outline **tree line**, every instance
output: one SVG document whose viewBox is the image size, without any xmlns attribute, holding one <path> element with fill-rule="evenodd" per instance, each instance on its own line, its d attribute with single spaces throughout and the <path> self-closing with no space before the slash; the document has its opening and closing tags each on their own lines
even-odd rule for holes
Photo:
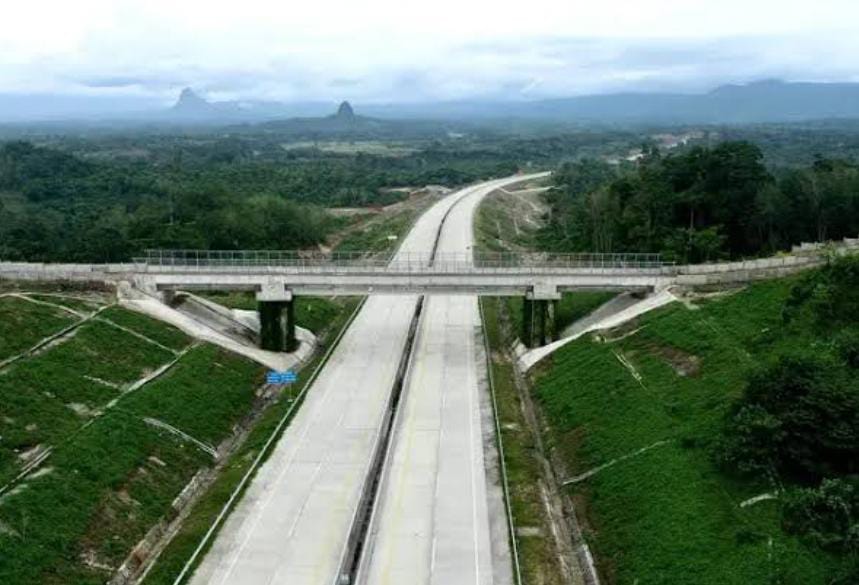
<svg viewBox="0 0 859 585">
<path fill-rule="evenodd" d="M 850 161 L 818 157 L 810 166 L 772 171 L 765 166 L 762 151 L 752 143 L 740 141 L 722 143 L 712 148 L 696 147 L 682 153 L 665 156 L 653 147 L 646 147 L 640 160 L 630 168 L 613 166 L 598 160 L 583 160 L 562 165 L 555 176 L 555 188 L 549 192 L 550 217 L 538 240 L 544 248 L 557 251 L 624 252 L 657 252 L 679 262 L 698 262 L 770 254 L 804 241 L 818 241 L 859 236 L 859 167 Z"/>
</svg>

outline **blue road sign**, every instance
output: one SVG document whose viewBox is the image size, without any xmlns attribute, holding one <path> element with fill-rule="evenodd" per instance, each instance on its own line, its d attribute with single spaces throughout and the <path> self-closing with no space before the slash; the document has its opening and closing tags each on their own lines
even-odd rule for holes
<svg viewBox="0 0 859 585">
<path fill-rule="evenodd" d="M 290 384 L 296 382 L 298 378 L 297 374 L 291 370 L 284 371 L 270 371 L 267 373 L 266 380 L 268 384 Z"/>
</svg>

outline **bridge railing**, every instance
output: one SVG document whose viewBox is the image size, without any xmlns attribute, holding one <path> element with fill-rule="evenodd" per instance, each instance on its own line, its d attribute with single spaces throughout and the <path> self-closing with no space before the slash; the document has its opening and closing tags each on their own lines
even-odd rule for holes
<svg viewBox="0 0 859 585">
<path fill-rule="evenodd" d="M 367 252 L 270 251 L 266 250 L 240 251 L 196 250 L 147 250 L 146 256 L 135 260 L 139 263 L 158 268 L 234 272 L 244 272 L 270 269 L 306 272 L 363 271 L 395 273 L 411 272 L 454 273 L 492 271 L 528 272 L 590 270 L 633 270 L 662 271 L 673 264 L 662 260 L 659 254 L 635 253 L 601 254 L 577 253 L 572 254 L 487 252 L 430 254 L 419 252 L 400 251 L 395 254 Z"/>
</svg>

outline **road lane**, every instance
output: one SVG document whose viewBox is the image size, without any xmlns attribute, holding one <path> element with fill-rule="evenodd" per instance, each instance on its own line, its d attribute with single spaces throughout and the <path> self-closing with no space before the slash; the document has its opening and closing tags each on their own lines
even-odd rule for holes
<svg viewBox="0 0 859 585">
<path fill-rule="evenodd" d="M 196 585 L 250 585 L 280 583 L 295 585 L 328 585 L 335 582 L 350 527 L 373 452 L 379 440 L 379 432 L 418 297 L 414 296 L 375 296 L 368 299 L 308 393 L 302 406 L 223 527 L 190 582 Z M 413 253 L 430 254 L 445 213 L 459 199 L 470 194 L 474 188 L 466 188 L 443 199 L 424 213 L 403 241 L 397 257 Z"/>
<path fill-rule="evenodd" d="M 496 455 L 491 408 L 486 408 L 485 363 L 482 352 L 481 327 L 476 296 L 430 296 L 426 300 L 380 492 L 357 581 L 364 585 L 426 584 L 437 585 L 505 585 L 513 582 L 501 486 L 492 472 Z M 496 188 L 520 181 L 521 177 L 487 182 L 464 194 L 446 217 L 437 249 L 440 253 L 471 252 L 473 244 L 472 228 L 475 210 L 482 198 Z"/>
</svg>

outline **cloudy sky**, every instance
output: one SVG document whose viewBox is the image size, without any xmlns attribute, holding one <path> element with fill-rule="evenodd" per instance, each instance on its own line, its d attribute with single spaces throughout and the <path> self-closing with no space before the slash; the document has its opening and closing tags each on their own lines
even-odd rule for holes
<svg viewBox="0 0 859 585">
<path fill-rule="evenodd" d="M 474 98 L 528 99 L 625 90 L 702 91 L 720 83 L 769 78 L 823 81 L 859 81 L 859 1 L 851 0 L 539 0 L 508 2 L 504 0 L 230 0 L 0 0 L 0 93 L 51 93 L 140 97 L 171 101 L 183 86 L 192 86 L 214 99 L 269 99 L 299 101 L 350 99 L 361 102 L 398 102 Z"/>
</svg>

